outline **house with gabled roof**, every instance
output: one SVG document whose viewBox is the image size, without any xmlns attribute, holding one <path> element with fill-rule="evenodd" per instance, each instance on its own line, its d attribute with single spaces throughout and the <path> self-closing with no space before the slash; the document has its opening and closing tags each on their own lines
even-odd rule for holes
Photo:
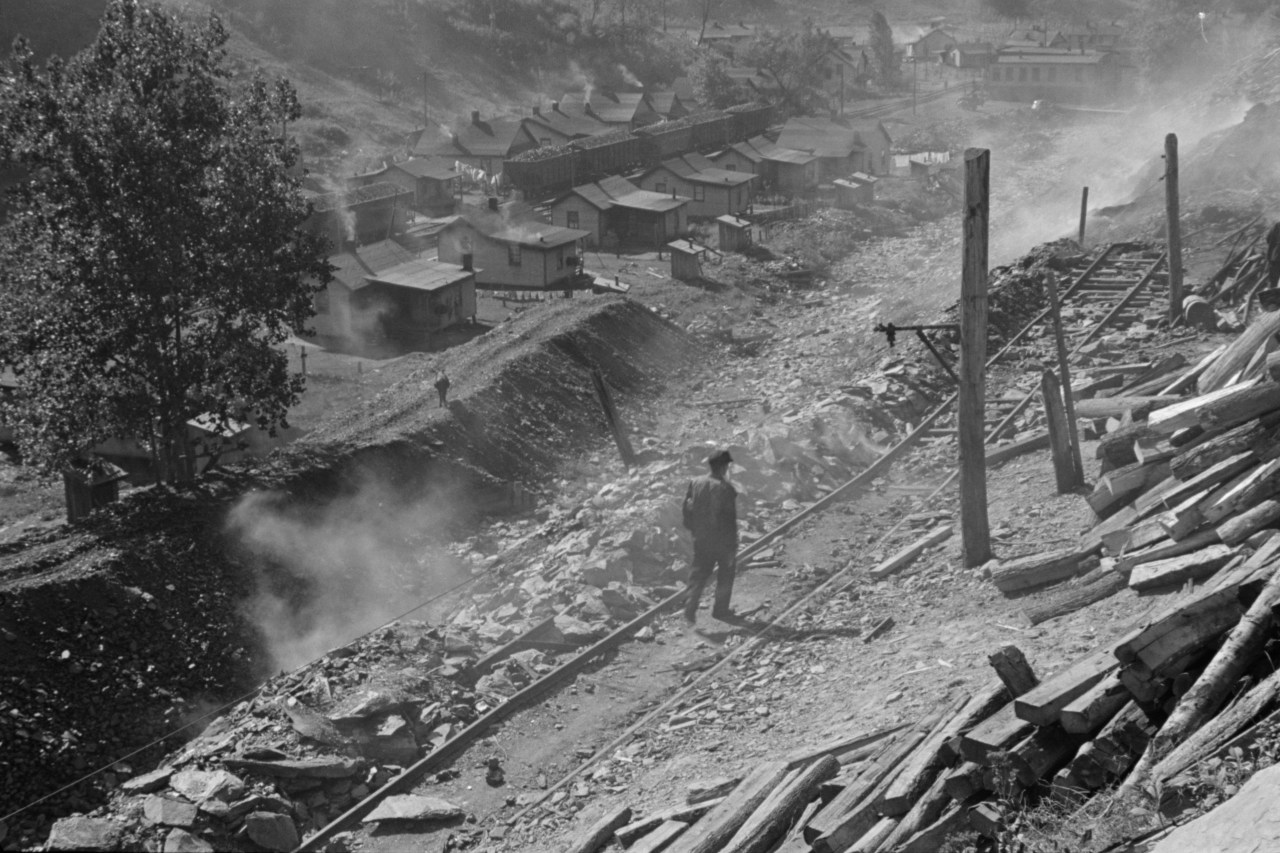
<svg viewBox="0 0 1280 853">
<path fill-rule="evenodd" d="M 642 173 L 635 181 L 640 188 L 664 195 L 670 193 L 689 199 L 688 214 L 690 218 L 713 219 L 721 215 L 738 213 L 747 210 L 753 196 L 754 185 L 759 180 L 755 174 L 721 169 L 706 156 L 696 153 L 691 153 L 665 160 Z"/>
<path fill-rule="evenodd" d="M 616 130 L 616 126 L 608 124 L 581 112 L 569 113 L 561 109 L 560 101 L 552 101 L 549 107 L 533 106 L 532 115 L 524 119 L 527 128 L 540 147 L 550 145 L 564 145 L 574 140 L 605 134 Z"/>
<path fill-rule="evenodd" d="M 430 127 L 416 132 L 410 137 L 409 154 L 415 157 L 439 157 L 464 163 L 492 175 L 501 172 L 503 161 L 538 146 L 538 142 L 530 133 L 523 120 L 518 118 L 500 118 L 482 119 L 478 111 L 472 111 L 470 122 L 455 124 L 447 135 Z"/>
<path fill-rule="evenodd" d="M 402 352 L 431 349 L 439 344 L 440 335 L 448 327 L 473 320 L 476 313 L 475 271 L 470 262 L 448 263 L 411 251 L 389 239 L 360 246 L 351 246 L 329 257 L 334 278 L 313 297 L 316 314 L 312 321 L 316 337 L 337 348 L 358 352 L 374 347 Z"/>
<path fill-rule="evenodd" d="M 984 69 L 990 65 L 995 55 L 995 48 L 990 42 L 976 42 L 972 43 L 958 43 L 950 48 L 943 56 L 943 63 L 956 68 L 965 69 Z"/>
<path fill-rule="evenodd" d="M 350 188 L 383 181 L 392 183 L 413 194 L 410 203 L 413 208 L 430 216 L 443 216 L 452 213 L 455 207 L 455 194 L 461 177 L 456 168 L 455 161 L 437 157 L 419 157 L 387 164 L 378 171 L 352 176 L 346 180 Z"/>
<path fill-rule="evenodd" d="M 570 114 L 581 114 L 615 127 L 638 128 L 658 121 L 662 118 L 644 92 L 612 92 L 601 89 L 589 89 L 582 92 L 567 93 L 560 99 L 560 110 Z"/>
<path fill-rule="evenodd" d="M 650 103 L 655 111 L 665 120 L 675 120 L 690 115 L 691 111 L 677 92 L 673 90 L 659 91 L 646 93 Z"/>
<path fill-rule="evenodd" d="M 712 47 L 726 54 L 731 56 L 738 47 L 754 39 L 757 33 L 754 27 L 740 23 L 724 23 L 713 21 L 707 23 L 700 33 L 694 32 L 695 39 L 700 35 L 698 44 Z"/>
<path fill-rule="evenodd" d="M 492 209 L 452 217 L 439 233 L 438 254 L 442 261 L 461 264 L 470 257 L 476 268 L 476 285 L 485 289 L 523 291 L 550 291 L 583 289 L 590 286 L 592 278 L 581 273 L 581 253 L 584 240 L 590 236 L 586 230 L 561 227 L 530 219 L 509 218 Z"/>
<path fill-rule="evenodd" d="M 580 228 L 588 232 L 587 245 L 607 245 L 614 240 L 620 243 L 659 247 L 682 233 L 686 224 L 686 209 L 690 202 L 690 198 L 645 190 L 621 176 L 611 176 L 595 182 L 576 186 L 552 204 L 550 210 L 552 222 L 570 228 Z"/>
<path fill-rule="evenodd" d="M 369 243 L 383 240 L 402 232 L 412 204 L 413 192 L 385 179 L 339 191 L 318 193 L 303 190 L 303 195 L 312 204 L 312 212 L 304 227 L 311 232 L 326 237 L 332 245 L 340 247 L 352 243 Z"/>
<path fill-rule="evenodd" d="M 940 28 L 932 28 L 910 44 L 909 56 L 916 61 L 939 61 L 944 54 L 959 41 L 954 34 L 947 30 Z"/>
<path fill-rule="evenodd" d="M 819 175 L 821 180 L 830 181 L 854 171 L 862 171 L 875 175 L 887 174 L 889 169 L 889 153 L 892 141 L 882 123 L 877 120 L 833 119 L 822 117 L 803 116 L 789 118 L 777 140 L 779 146 L 814 154 L 819 160 Z"/>
<path fill-rule="evenodd" d="M 761 188 L 790 195 L 804 194 L 816 188 L 819 180 L 819 158 L 812 153 L 781 147 L 764 136 L 758 136 L 731 145 L 722 151 L 712 154 L 709 158 L 717 167 L 731 171 L 749 172 L 760 177 Z"/>
</svg>

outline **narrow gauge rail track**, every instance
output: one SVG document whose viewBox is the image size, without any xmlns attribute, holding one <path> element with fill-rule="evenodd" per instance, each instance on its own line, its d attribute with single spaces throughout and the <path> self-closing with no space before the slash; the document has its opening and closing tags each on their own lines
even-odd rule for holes
<svg viewBox="0 0 1280 853">
<path fill-rule="evenodd" d="M 682 601 L 683 591 L 668 597 L 482 715 L 456 735 L 303 841 L 297 851 L 317 851 L 337 834 L 355 825 L 388 796 L 408 792 L 419 779 L 454 762 L 492 727 L 534 703 L 539 697 L 574 678 L 595 660 L 619 647 L 647 624 Z M 1160 298 L 1165 278 L 1165 254 L 1152 258 L 1149 251 L 1133 244 L 1111 244 L 1102 249 L 1094 260 L 1083 267 L 1059 298 L 1060 305 L 1078 304 L 1106 310 L 1095 324 L 1078 332 L 1071 348 L 1073 356 L 1117 322 L 1135 319 L 1137 310 Z M 943 401 L 908 434 L 867 468 L 828 495 L 784 521 L 739 551 L 738 560 L 745 560 L 822 510 L 859 492 L 914 447 L 929 439 L 936 441 L 954 433 L 954 426 L 942 427 L 945 418 L 954 415 L 955 394 Z M 988 403 L 988 445 L 1003 436 L 1038 394 L 1038 390 L 1013 401 L 998 398 Z M 554 620 L 548 619 L 481 659 L 476 668 L 488 668 L 520 649 L 536 643 Z M 1049 321 L 1051 309 L 1045 308 L 987 360 L 988 369 L 1001 362 Z M 545 791 L 542 798 L 518 814 L 515 823 L 567 782 L 591 766 L 617 744 L 616 740 Z M 623 738 L 632 735 L 656 716 L 653 710 L 623 734 Z M 843 573 L 838 573 L 819 588 L 801 597 L 804 601 L 829 585 Z M 802 602 L 794 602 L 783 611 L 784 617 Z"/>
</svg>

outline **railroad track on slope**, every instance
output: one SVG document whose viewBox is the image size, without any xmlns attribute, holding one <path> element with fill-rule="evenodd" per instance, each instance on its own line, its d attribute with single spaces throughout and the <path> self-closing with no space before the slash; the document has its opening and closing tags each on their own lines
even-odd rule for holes
<svg viewBox="0 0 1280 853">
<path fill-rule="evenodd" d="M 532 706 L 542 695 L 567 683 L 594 662 L 621 646 L 657 617 L 678 605 L 685 594 L 681 591 L 661 601 L 477 718 L 467 727 L 303 841 L 297 851 L 317 851 L 335 835 L 354 826 L 388 796 L 405 793 L 429 773 L 449 767 L 493 727 L 513 715 Z M 1072 281 L 1060 295 L 1060 306 L 1089 306 L 1098 320 L 1078 328 L 1068 345 L 1074 356 L 1115 324 L 1137 319 L 1139 312 L 1160 298 L 1166 285 L 1165 256 L 1132 244 L 1111 244 L 1102 249 L 1095 259 L 1074 269 Z M 744 561 L 816 514 L 866 488 L 915 447 L 928 441 L 950 440 L 956 429 L 943 423 L 953 413 L 957 398 L 954 394 L 943 401 L 908 434 L 862 472 L 821 499 L 782 522 L 739 551 L 738 561 Z M 1038 390 L 1012 399 L 1004 395 L 991 400 L 987 408 L 987 445 L 1006 435 L 1016 419 L 1038 396 Z M 554 618 L 549 618 L 479 660 L 476 670 L 485 671 L 516 651 L 545 643 Z M 1051 320 L 1051 309 L 1045 308 L 987 360 L 988 369 L 1010 357 L 1021 343 L 1041 333 Z M 552 793 L 598 760 L 615 745 L 611 743 L 543 793 L 543 797 L 516 816 L 516 820 L 537 808 Z M 802 597 L 802 601 L 822 590 L 843 573 L 837 573 L 819 588 Z M 652 718 L 654 711 L 625 732 L 627 737 Z M 790 613 L 800 602 L 793 602 L 782 613 Z"/>
<path fill-rule="evenodd" d="M 846 110 L 843 114 L 845 118 L 876 118 L 884 116 L 912 107 L 912 98 L 906 98 L 857 110 Z M 917 106 L 933 102 L 953 94 L 958 94 L 961 90 L 955 90 L 943 89 L 920 94 L 914 99 Z"/>
</svg>

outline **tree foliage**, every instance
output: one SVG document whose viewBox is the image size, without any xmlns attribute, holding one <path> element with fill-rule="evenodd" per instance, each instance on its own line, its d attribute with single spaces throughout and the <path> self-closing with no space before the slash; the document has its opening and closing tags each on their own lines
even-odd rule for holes
<svg viewBox="0 0 1280 853">
<path fill-rule="evenodd" d="M 899 70 L 895 61 L 893 35 L 891 28 L 882 12 L 876 9 L 870 16 L 870 36 L 869 43 L 872 79 L 883 89 L 890 89 L 898 84 Z"/>
<path fill-rule="evenodd" d="M 42 70 L 23 41 L 16 42 L 0 94 L 0 158 L 19 164 L 29 177 L 12 190 L 11 218 L 0 234 L 0 359 L 15 368 L 19 389 L 2 411 L 29 459 L 57 468 L 104 439 L 116 436 L 148 439 L 169 479 L 190 472 L 182 457 L 188 419 L 208 413 L 222 426 L 232 418 L 251 419 L 269 430 L 281 425 L 303 386 L 277 345 L 309 319 L 315 283 L 330 278 L 322 241 L 301 229 L 310 211 L 291 172 L 298 151 L 284 139 L 285 124 L 300 114 L 295 94 L 288 82 L 257 79 L 234 91 L 225 68 L 227 33 L 216 16 L 197 26 L 137 0 L 110 0 L 95 43 L 68 61 L 52 60 Z"/>
<path fill-rule="evenodd" d="M 694 94 L 698 101 L 713 109 L 723 109 L 743 102 L 749 99 L 744 91 L 727 73 L 728 60 L 718 52 L 704 49 L 690 67 L 689 75 Z"/>
<path fill-rule="evenodd" d="M 1206 57 L 1208 44 L 1202 33 L 1202 23 L 1199 15 L 1203 6 L 1193 0 L 1148 0 L 1144 14 L 1140 16 L 1133 31 L 1137 62 L 1144 80 L 1151 85 L 1171 85 L 1180 79 L 1179 70 L 1190 70 Z"/>
<path fill-rule="evenodd" d="M 822 93 L 824 58 L 838 46 L 829 34 L 814 27 L 811 21 L 806 21 L 799 30 L 779 31 L 763 30 L 744 47 L 739 59 L 742 65 L 766 72 L 777 83 L 779 104 L 798 113 L 827 106 L 827 97 Z"/>
<path fill-rule="evenodd" d="M 1026 17 L 1032 13 L 1032 7 L 1031 0 L 983 0 L 985 6 L 999 16 L 1016 19 Z"/>
</svg>

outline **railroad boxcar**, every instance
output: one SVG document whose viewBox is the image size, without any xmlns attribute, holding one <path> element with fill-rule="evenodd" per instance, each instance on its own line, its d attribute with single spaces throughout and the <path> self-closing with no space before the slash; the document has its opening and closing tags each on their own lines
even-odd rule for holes
<svg viewBox="0 0 1280 853">
<path fill-rule="evenodd" d="M 523 153 L 514 158 L 504 161 L 504 177 L 528 197 L 534 197 L 560 189 L 572 186 L 576 178 L 577 151 L 566 146 L 546 146 Z"/>
<path fill-rule="evenodd" d="M 644 140 L 628 130 L 621 130 L 611 133 L 572 141 L 570 145 L 576 152 L 577 181 L 581 183 L 603 175 L 617 174 L 645 162 L 646 146 Z"/>
<path fill-rule="evenodd" d="M 727 141 L 736 142 L 755 137 L 764 133 L 773 121 L 773 109 L 770 105 L 752 104 L 744 104 L 731 107 L 725 111 L 731 115 L 734 126 L 733 133 L 735 137 Z"/>
</svg>

